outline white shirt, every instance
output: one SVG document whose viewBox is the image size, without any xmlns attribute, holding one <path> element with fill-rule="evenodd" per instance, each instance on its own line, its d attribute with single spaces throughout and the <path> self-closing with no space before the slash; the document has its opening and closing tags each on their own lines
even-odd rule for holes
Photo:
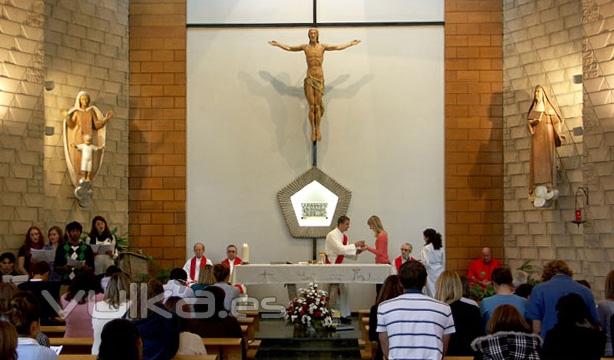
<svg viewBox="0 0 614 360">
<path fill-rule="evenodd" d="M 57 360 L 57 354 L 51 349 L 47 347 L 40 345 L 35 339 L 27 337 L 19 337 L 18 339 L 16 351 L 19 359 L 25 359 L 48 360 Z"/>
<path fill-rule="evenodd" d="M 186 298 L 195 297 L 194 291 L 189 287 L 176 280 L 170 280 L 163 286 L 164 290 L 164 302 L 170 297 L 175 296 L 182 298 Z"/>
<path fill-rule="evenodd" d="M 112 320 L 122 318 L 129 308 L 129 301 L 127 302 L 120 303 L 118 308 L 110 307 L 112 306 L 103 300 L 95 303 L 92 315 L 93 339 L 92 352 L 93 356 L 98 354 L 101 341 L 101 335 L 103 327 Z"/>
<path fill-rule="evenodd" d="M 179 333 L 179 347 L 176 355 L 206 355 L 207 353 L 204 345 L 200 336 L 196 334 L 184 331 Z"/>
<path fill-rule="evenodd" d="M 388 359 L 443 359 L 443 336 L 454 333 L 455 327 L 450 306 L 419 293 L 406 293 L 398 297 L 383 302 L 378 306 L 377 323 L 377 333 L 386 332 L 389 340 L 389 354 Z"/>
<path fill-rule="evenodd" d="M 330 263 L 335 263 L 337 256 L 341 255 L 346 256 L 356 256 L 357 250 L 354 244 L 343 245 L 343 240 L 344 234 L 338 229 L 340 228 L 336 228 L 327 234 L 325 244 L 325 252 L 327 255 Z M 349 243 L 349 237 L 348 240 Z"/>
<path fill-rule="evenodd" d="M 195 275 L 193 280 L 190 276 L 190 269 L 192 258 L 189 258 L 185 264 L 183 268 L 186 272 L 188 276 L 188 280 L 190 281 L 197 282 L 199 278 L 200 268 L 200 264 L 202 260 L 202 256 L 201 258 L 196 258 L 195 271 Z M 206 265 L 210 265 L 213 266 L 211 259 L 207 258 Z"/>
</svg>

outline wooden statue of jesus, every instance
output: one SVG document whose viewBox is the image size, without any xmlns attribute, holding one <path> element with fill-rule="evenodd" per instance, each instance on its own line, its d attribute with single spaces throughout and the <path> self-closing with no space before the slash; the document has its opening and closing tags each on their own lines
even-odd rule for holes
<svg viewBox="0 0 614 360">
<path fill-rule="evenodd" d="M 329 45 L 319 43 L 319 33 L 317 29 L 313 28 L 308 30 L 309 43 L 295 46 L 281 44 L 276 41 L 270 41 L 269 44 L 276 46 L 287 51 L 304 51 L 307 63 L 307 74 L 304 83 L 304 88 L 305 96 L 309 105 L 309 119 L 312 131 L 311 135 L 311 139 L 314 143 L 321 140 L 320 124 L 324 111 L 322 100 L 324 92 L 324 78 L 322 66 L 325 51 L 338 50 L 342 50 L 360 43 L 360 40 L 353 40 L 347 43 L 338 45 Z"/>
</svg>

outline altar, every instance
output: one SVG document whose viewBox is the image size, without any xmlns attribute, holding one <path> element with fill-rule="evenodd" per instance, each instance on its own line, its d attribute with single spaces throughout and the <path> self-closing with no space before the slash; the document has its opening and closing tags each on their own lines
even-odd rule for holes
<svg viewBox="0 0 614 360">
<path fill-rule="evenodd" d="M 270 284 L 287 284 L 308 283 L 312 282 L 320 284 L 333 283 L 347 283 L 380 284 L 391 274 L 392 266 L 385 264 L 268 264 L 249 264 L 247 265 L 239 265 L 234 268 L 232 282 L 247 285 Z"/>
</svg>

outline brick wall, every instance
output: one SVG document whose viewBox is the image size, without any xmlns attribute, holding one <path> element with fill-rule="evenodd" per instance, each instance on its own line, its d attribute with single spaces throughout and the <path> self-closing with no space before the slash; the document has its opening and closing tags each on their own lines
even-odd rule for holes
<svg viewBox="0 0 614 360">
<path fill-rule="evenodd" d="M 505 213 L 505 251 L 508 262 L 514 268 L 526 260 L 532 260 L 538 267 L 545 262 L 556 258 L 566 260 L 581 278 L 587 277 L 583 264 L 583 228 L 569 222 L 574 218 L 574 191 L 583 184 L 582 157 L 582 136 L 574 136 L 569 130 L 582 125 L 582 86 L 573 82 L 573 75 L 582 74 L 582 39 L 580 0 L 543 1 L 523 1 L 505 0 L 504 5 L 504 113 Z M 558 148 L 558 186 L 560 197 L 551 208 L 535 209 L 528 198 L 529 161 L 531 138 L 527 128 L 526 116 L 533 97 L 533 89 L 538 84 L 546 88 L 552 101 L 558 105 L 565 122 L 563 133 L 567 136 L 566 144 Z"/>
<path fill-rule="evenodd" d="M 56 88 L 44 92 L 45 114 L 45 126 L 54 128 L 54 135 L 44 137 L 44 177 L 45 207 L 43 223 L 46 227 L 65 224 L 73 220 L 80 221 L 89 232 L 92 216 L 101 215 L 106 218 L 111 228 L 118 227 L 120 235 L 128 231 L 128 93 L 129 89 L 128 78 L 128 5 L 126 0 L 85 0 L 76 2 L 63 0 L 45 0 L 45 31 L 44 52 L 45 80 L 54 82 Z M 104 113 L 112 109 L 114 116 L 106 126 L 106 141 L 103 165 L 93 182 L 94 193 L 92 204 L 89 208 L 80 208 L 74 194 L 74 187 L 69 178 L 63 147 L 63 120 L 60 110 L 72 107 L 79 90 L 85 90 L 90 94 L 92 102 Z"/>
<path fill-rule="evenodd" d="M 582 113 L 584 124 L 584 140 L 583 171 L 584 181 L 589 190 L 588 224 L 584 225 L 584 239 L 575 252 L 582 261 L 581 274 L 592 280 L 593 288 L 599 291 L 603 291 L 605 277 L 612 268 L 614 261 L 614 238 L 612 226 L 614 215 L 614 179 L 612 149 L 614 143 L 614 54 L 612 50 L 614 42 L 614 30 L 611 25 L 614 21 L 614 3 L 604 1 L 582 0 L 583 28 L 585 36 L 583 40 L 583 81 L 584 89 L 583 96 L 584 104 Z"/>
<path fill-rule="evenodd" d="M 490 246 L 498 258 L 503 258 L 503 236 L 502 101 L 502 24 L 501 1 L 446 0 L 445 5 L 445 151 L 445 166 L 446 252 L 448 269 L 465 271 L 469 261 L 479 256 L 481 246 Z"/>
<path fill-rule="evenodd" d="M 132 246 L 140 248 L 153 257 L 158 265 L 164 268 L 180 265 L 185 261 L 186 241 L 185 211 L 186 191 L 186 120 L 185 107 L 186 27 L 185 0 L 142 0 L 130 2 L 130 169 L 130 240 Z"/>
<path fill-rule="evenodd" d="M 33 224 L 38 224 L 43 218 L 44 195 L 43 188 L 43 144 L 44 114 L 42 97 L 44 77 L 43 62 L 43 45 L 44 5 L 43 1 L 3 1 L 0 19 L 0 158 L 0 248 L 14 250 L 22 244 L 27 228 Z"/>
</svg>

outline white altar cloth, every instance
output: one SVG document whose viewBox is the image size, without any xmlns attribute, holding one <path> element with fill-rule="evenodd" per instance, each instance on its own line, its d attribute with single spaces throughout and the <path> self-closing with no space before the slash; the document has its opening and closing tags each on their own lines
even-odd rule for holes
<svg viewBox="0 0 614 360">
<path fill-rule="evenodd" d="M 306 283 L 313 282 L 321 284 L 328 283 L 347 283 L 380 284 L 391 274 L 392 266 L 385 264 L 311 264 L 307 265 L 293 264 L 249 264 L 247 265 L 237 265 L 234 269 L 232 282 L 246 285 L 263 284 L 287 284 Z"/>
</svg>

